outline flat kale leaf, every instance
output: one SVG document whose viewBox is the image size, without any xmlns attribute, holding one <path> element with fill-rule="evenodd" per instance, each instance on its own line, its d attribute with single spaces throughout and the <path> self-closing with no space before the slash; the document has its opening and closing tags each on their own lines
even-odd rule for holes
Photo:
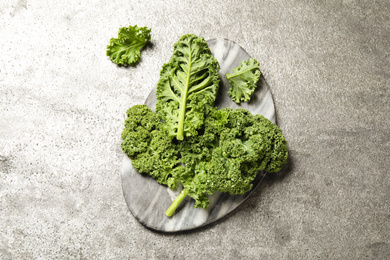
<svg viewBox="0 0 390 260">
<path fill-rule="evenodd" d="M 227 73 L 226 76 L 230 87 L 228 93 L 234 102 L 238 103 L 242 102 L 246 102 L 250 100 L 251 96 L 254 92 L 258 81 L 261 75 L 259 62 L 252 58 L 249 59 L 241 62 L 240 66 L 233 69 L 232 73 Z"/>
<path fill-rule="evenodd" d="M 157 100 L 156 111 L 164 120 L 166 129 L 171 137 L 176 137 L 177 140 L 183 140 L 185 136 L 192 136 L 197 135 L 197 130 L 203 125 L 204 121 L 205 105 L 213 105 L 216 97 L 219 85 L 219 63 L 212 55 L 207 43 L 204 38 L 189 34 L 182 36 L 174 46 L 174 51 L 168 63 L 164 64 L 160 73 L 160 79 L 157 86 Z"/>
</svg>

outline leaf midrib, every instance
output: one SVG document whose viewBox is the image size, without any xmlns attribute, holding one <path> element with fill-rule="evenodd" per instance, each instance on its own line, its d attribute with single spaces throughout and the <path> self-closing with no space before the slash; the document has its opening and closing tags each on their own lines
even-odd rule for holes
<svg viewBox="0 0 390 260">
<path fill-rule="evenodd" d="M 248 68 L 244 69 L 244 71 L 240 73 L 231 73 L 227 76 L 227 80 L 228 79 L 242 75 L 246 73 L 246 72 L 250 72 L 253 69 L 258 69 L 258 67 L 253 65 L 250 67 L 246 67 Z"/>
</svg>

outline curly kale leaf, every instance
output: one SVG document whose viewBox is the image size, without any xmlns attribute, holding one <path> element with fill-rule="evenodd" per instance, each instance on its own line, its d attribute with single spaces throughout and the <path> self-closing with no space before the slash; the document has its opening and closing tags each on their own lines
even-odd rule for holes
<svg viewBox="0 0 390 260">
<path fill-rule="evenodd" d="M 107 47 L 106 55 L 110 57 L 110 60 L 119 65 L 125 65 L 123 66 L 131 65 L 135 65 L 140 60 L 141 54 L 141 50 L 151 38 L 151 29 L 146 27 L 139 27 L 136 25 L 134 26 L 124 27 L 120 28 L 118 34 L 118 38 L 111 38 L 110 43 Z"/>
<path fill-rule="evenodd" d="M 156 112 L 161 115 L 165 123 L 166 128 L 170 136 L 174 137 L 178 140 L 183 140 L 185 136 L 192 136 L 197 135 L 197 130 L 202 126 L 204 121 L 205 105 L 214 103 L 217 93 L 219 85 L 219 63 L 211 54 L 211 52 L 204 38 L 189 34 L 181 36 L 178 42 L 174 44 L 174 50 L 169 62 L 163 65 L 160 75 L 160 79 L 157 86 L 157 99 Z"/>
<path fill-rule="evenodd" d="M 234 102 L 238 103 L 242 102 L 246 102 L 250 100 L 251 96 L 254 92 L 258 81 L 261 75 L 259 62 L 252 58 L 241 62 L 240 66 L 233 69 L 232 73 L 227 73 L 226 77 L 230 86 L 228 93 Z"/>
<path fill-rule="evenodd" d="M 217 109 L 213 108 L 207 110 L 204 126 L 204 131 L 198 135 L 187 138 L 177 145 L 181 156 L 180 161 L 185 167 L 175 173 L 175 180 L 181 182 L 184 188 L 180 195 L 175 200 L 166 212 L 168 216 L 172 215 L 179 204 L 187 195 L 195 200 L 195 207 L 207 208 L 209 204 L 208 196 L 216 192 L 227 192 L 231 194 L 244 194 L 253 188 L 253 182 L 259 171 L 275 172 L 280 171 L 287 161 L 288 152 L 286 140 L 281 131 L 276 125 L 261 115 L 253 115 L 245 109 L 232 110 L 231 108 Z"/>
<path fill-rule="evenodd" d="M 128 155 L 132 162 L 133 167 L 140 173 L 145 173 L 156 179 L 159 183 L 167 185 L 171 188 L 175 187 L 177 183 L 173 177 L 175 169 L 177 165 L 179 156 L 177 147 L 163 129 L 161 120 L 158 115 L 150 110 L 150 108 L 145 105 L 136 105 L 128 109 L 124 128 L 121 135 L 122 139 L 121 147 L 124 153 Z"/>
</svg>

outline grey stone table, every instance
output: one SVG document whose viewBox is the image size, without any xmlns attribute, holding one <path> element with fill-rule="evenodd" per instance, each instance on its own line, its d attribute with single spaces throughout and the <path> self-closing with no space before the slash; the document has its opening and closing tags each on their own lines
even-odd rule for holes
<svg viewBox="0 0 390 260">
<path fill-rule="evenodd" d="M 343 0 L 339 1 L 252 1 L 194 1 L 184 0 L 126 1 L 122 0 L 52 1 L 2 0 L 0 7 L 0 259 L 343 259 L 390 259 L 390 119 L 389 70 L 390 2 L 386 0 L 372 1 Z M 171 56 L 173 44 L 185 33 L 192 33 L 208 39 L 229 39 L 241 46 L 260 63 L 263 75 L 270 88 L 275 106 L 275 119 L 288 140 L 290 155 L 287 167 L 278 175 L 266 176 L 244 203 L 222 219 L 195 230 L 170 234 L 153 231 L 141 224 L 132 214 L 123 195 L 121 171 L 123 156 L 120 146 L 125 112 L 130 106 L 143 103 L 157 83 L 161 67 Z M 135 67 L 117 67 L 104 54 L 110 38 L 116 36 L 119 27 L 135 24 L 152 28 L 152 42 L 143 50 L 140 63 Z"/>
</svg>

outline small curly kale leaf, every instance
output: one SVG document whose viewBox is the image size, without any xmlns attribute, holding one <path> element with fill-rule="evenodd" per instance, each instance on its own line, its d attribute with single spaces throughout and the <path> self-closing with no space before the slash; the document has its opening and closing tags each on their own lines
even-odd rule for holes
<svg viewBox="0 0 390 260">
<path fill-rule="evenodd" d="M 146 27 L 139 27 L 136 25 L 134 26 L 124 27 L 120 28 L 118 34 L 118 38 L 111 38 L 110 43 L 107 47 L 106 55 L 110 57 L 110 60 L 119 65 L 125 65 L 123 66 L 131 65 L 135 65 L 140 60 L 141 54 L 141 49 L 151 38 L 151 29 Z"/>
<path fill-rule="evenodd" d="M 238 103 L 242 102 L 246 102 L 250 100 L 251 96 L 254 92 L 258 81 L 261 75 L 259 62 L 252 58 L 249 59 L 241 62 L 240 66 L 233 69 L 232 73 L 227 73 L 226 77 L 230 86 L 228 93 L 234 102 Z"/>
<path fill-rule="evenodd" d="M 204 123 L 205 105 L 214 103 L 217 93 L 219 85 L 219 63 L 212 55 L 207 43 L 204 38 L 189 34 L 182 36 L 174 46 L 174 50 L 169 62 L 163 65 L 160 75 L 160 79 L 157 86 L 157 99 L 156 112 L 160 114 L 165 122 L 166 128 L 170 136 L 174 137 L 178 140 L 183 140 L 185 136 L 192 136 L 197 135 L 197 131 Z"/>
</svg>

